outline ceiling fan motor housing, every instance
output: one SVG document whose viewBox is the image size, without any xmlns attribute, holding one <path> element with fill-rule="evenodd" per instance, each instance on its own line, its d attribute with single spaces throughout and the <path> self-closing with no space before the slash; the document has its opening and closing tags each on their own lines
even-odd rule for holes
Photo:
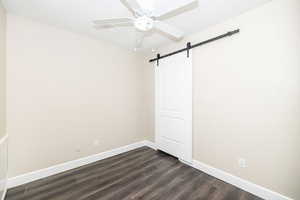
<svg viewBox="0 0 300 200">
<path fill-rule="evenodd" d="M 143 17 L 138 17 L 136 20 L 135 18 L 134 25 L 137 30 L 145 32 L 151 30 L 153 28 L 154 24 L 154 20 L 152 18 L 145 16 L 141 16 Z"/>
</svg>

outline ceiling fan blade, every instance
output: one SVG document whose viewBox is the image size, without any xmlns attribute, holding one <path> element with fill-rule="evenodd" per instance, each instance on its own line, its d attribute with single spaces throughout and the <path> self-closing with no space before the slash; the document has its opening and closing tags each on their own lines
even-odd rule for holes
<svg viewBox="0 0 300 200">
<path fill-rule="evenodd" d="M 155 21 L 155 29 L 159 32 L 165 35 L 169 38 L 173 40 L 179 41 L 180 40 L 183 38 L 184 34 L 183 32 L 174 27 L 169 25 L 169 24 L 159 21 Z"/>
<path fill-rule="evenodd" d="M 108 19 L 96 20 L 92 22 L 96 25 L 101 25 L 114 24 L 129 23 L 133 23 L 133 20 L 129 18 L 110 18 L 112 19 Z"/>
<path fill-rule="evenodd" d="M 139 3 L 135 0 L 120 0 L 123 5 L 135 16 L 142 16 L 143 14 L 142 9 Z"/>
<path fill-rule="evenodd" d="M 95 25 L 94 28 L 97 29 L 106 29 L 118 27 L 126 27 L 131 26 L 134 24 L 132 23 L 117 23 L 115 24 L 107 24 Z"/>
<path fill-rule="evenodd" d="M 170 9 L 167 11 L 163 13 L 158 13 L 153 17 L 158 20 L 164 20 L 173 17 L 177 15 L 179 15 L 185 12 L 196 8 L 197 6 L 198 8 L 198 0 L 189 0 L 188 3 L 185 3 L 181 5 L 174 8 Z"/>
</svg>

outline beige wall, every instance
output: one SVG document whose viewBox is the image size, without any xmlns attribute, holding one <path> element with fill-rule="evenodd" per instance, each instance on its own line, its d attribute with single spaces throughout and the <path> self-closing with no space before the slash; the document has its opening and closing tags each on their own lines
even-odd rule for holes
<svg viewBox="0 0 300 200">
<path fill-rule="evenodd" d="M 300 0 L 274 0 L 263 6 L 224 23 L 211 27 L 207 30 L 187 38 L 185 42 L 160 49 L 160 53 L 172 51 L 177 48 L 182 48 L 187 40 L 193 43 L 199 42 L 237 28 L 241 28 L 241 33 L 230 38 L 224 39 L 193 50 L 194 79 L 193 114 L 193 126 L 194 142 L 193 155 L 195 159 L 280 193 L 296 199 L 300 199 L 300 97 Z M 247 168 L 238 168 L 237 158 L 245 158 L 247 162 Z M 153 75 L 149 65 L 148 69 L 150 74 L 148 86 L 153 95 Z"/>
<path fill-rule="evenodd" d="M 78 158 L 149 138 L 154 139 L 154 109 L 153 66 L 146 64 L 145 60 L 129 52 L 96 40 L 10 15 L 8 19 L 8 44 L 7 48 L 8 76 L 8 131 L 10 135 L 10 177 Z M 240 34 L 193 50 L 194 78 L 194 150 L 193 154 L 195 159 L 208 164 L 295 199 L 300 199 L 299 187 L 300 149 L 300 66 L 300 0 L 274 0 L 263 6 L 224 23 L 211 27 L 207 30 L 189 37 L 185 41 L 159 50 L 162 53 L 181 47 L 188 41 L 195 43 L 237 28 L 241 28 Z M 247 168 L 239 168 L 237 162 L 238 158 L 246 158 Z M 99 140 L 99 145 L 94 145 L 95 140 Z"/>
<path fill-rule="evenodd" d="M 69 32 L 50 26 L 37 23 L 16 16 L 8 15 L 7 60 L 7 86 L 8 90 L 7 113 L 8 131 L 10 135 L 9 152 L 9 176 L 11 177 L 50 166 L 79 158 L 146 139 L 147 134 L 143 130 L 145 122 L 143 107 L 143 77 L 144 73 L 141 60 L 134 52 L 126 51 L 112 45 Z M 100 145 L 95 145 L 98 139 Z"/>
<path fill-rule="evenodd" d="M 5 110 L 6 110 L 5 106 L 6 94 L 5 85 L 6 79 L 5 81 L 6 67 L 6 13 L 4 8 L 3 8 L 1 0 L 0 1 L 0 199 L 1 199 L 4 191 L 6 180 L 7 165 L 6 160 L 6 142 L 3 137 L 6 133 L 6 115 Z"/>
<path fill-rule="evenodd" d="M 6 13 L 2 5 L 1 0 L 0 3 L 0 139 L 6 134 L 5 115 L 6 117 L 5 110 L 6 110 L 5 105 L 5 98 L 6 100 L 5 93 L 5 79 L 6 55 L 6 37 L 5 39 L 6 33 Z"/>
</svg>

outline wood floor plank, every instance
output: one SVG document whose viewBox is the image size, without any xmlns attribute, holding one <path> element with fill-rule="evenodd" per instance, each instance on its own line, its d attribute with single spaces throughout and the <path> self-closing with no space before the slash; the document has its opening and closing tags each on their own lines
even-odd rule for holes
<svg viewBox="0 0 300 200">
<path fill-rule="evenodd" d="M 188 182 L 188 185 L 187 185 L 176 194 L 176 196 L 174 196 L 173 200 L 181 200 L 190 199 L 190 194 L 191 196 L 192 192 L 197 190 L 201 185 L 205 183 L 206 178 L 206 174 L 202 173 L 201 173 L 195 177 L 196 178 Z"/>
<path fill-rule="evenodd" d="M 161 152 L 155 151 L 147 147 L 137 149 L 78 168 L 8 190 L 5 200 L 261 200 L 261 199 L 242 190 L 188 166 L 182 163 L 177 159 Z"/>
<path fill-rule="evenodd" d="M 145 199 L 149 197 L 147 196 L 153 196 L 153 194 L 155 194 L 163 187 L 167 185 L 179 174 L 183 172 L 187 169 L 187 166 L 186 166 L 181 163 L 180 162 L 178 166 L 173 168 L 174 169 L 168 169 L 165 174 L 160 177 L 156 182 L 150 185 L 148 185 L 143 189 L 142 189 L 132 196 L 133 199 Z"/>
<path fill-rule="evenodd" d="M 108 177 L 110 180 L 110 174 L 104 174 L 110 171 L 102 171 L 104 172 L 99 172 L 93 177 L 88 176 L 88 175 L 84 178 L 79 179 L 75 176 L 71 182 L 65 185 L 56 185 L 48 188 L 48 192 L 38 191 L 37 189 L 32 191 L 31 193 L 27 192 L 24 196 L 24 200 L 30 199 L 32 200 L 44 198 L 42 199 L 50 199 L 54 197 L 52 196 L 62 195 L 67 192 L 69 194 L 71 194 L 73 190 L 77 191 L 85 185 L 89 188 L 93 186 L 93 183 L 95 183 L 96 187 L 100 187 L 99 183 L 103 183 L 102 182 L 107 179 L 103 179 L 100 177 Z M 142 161 L 141 166 L 146 165 L 151 162 L 157 160 L 157 155 L 152 153 L 153 157 L 147 157 L 150 155 L 144 157 L 141 154 Z M 112 173 L 120 171 L 120 173 L 124 173 L 124 170 L 127 169 L 132 170 L 131 168 L 127 168 L 127 166 L 124 167 L 120 164 L 121 165 L 119 166 L 124 168 L 119 168 L 115 171 L 112 171 Z M 135 160 L 134 164 L 136 165 L 140 163 L 139 160 Z M 105 185 L 109 182 L 104 182 Z M 99 178 L 101 178 L 101 181 L 99 181 Z M 126 163 L 123 164 L 126 165 Z"/>
<path fill-rule="evenodd" d="M 127 162 L 127 161 L 138 157 L 142 155 L 143 156 L 147 155 L 147 153 L 153 154 L 153 150 L 152 152 L 149 148 L 142 147 L 142 148 L 127 152 L 123 154 L 119 155 L 109 158 L 93 163 L 77 168 L 49 177 L 48 178 L 39 180 L 31 183 L 29 187 L 33 189 L 35 186 L 40 187 L 43 185 L 48 185 L 52 183 L 63 178 L 64 179 L 70 176 L 85 174 L 85 172 L 90 172 L 92 173 L 98 170 L 102 170 L 104 168 L 109 168 L 112 164 L 116 165 L 123 162 Z"/>
<path fill-rule="evenodd" d="M 125 187 L 130 183 L 143 176 L 148 173 L 151 173 L 158 169 L 157 166 L 158 165 L 163 164 L 164 159 L 160 160 L 156 160 L 154 161 L 146 167 L 138 170 L 131 174 L 115 182 L 107 187 L 107 185 L 106 184 L 103 188 L 97 189 L 95 193 L 83 199 L 90 200 L 100 199 L 98 198 L 100 197 L 104 197 L 108 194 L 115 192 L 121 187 Z"/>
<path fill-rule="evenodd" d="M 123 178 L 129 177 L 131 176 L 139 170 L 142 169 L 150 163 L 151 163 L 157 159 L 158 158 L 154 157 L 151 159 L 146 159 L 142 162 L 140 163 L 136 163 L 136 165 L 120 171 L 113 174 L 108 174 L 108 176 L 102 177 L 100 177 L 86 185 L 82 184 L 78 184 L 78 189 L 73 192 L 71 196 L 67 198 L 64 199 L 68 200 L 72 200 L 74 198 L 78 198 L 87 194 L 91 191 L 94 191 L 104 186 L 107 186 L 112 184 L 118 181 Z"/>
<path fill-rule="evenodd" d="M 187 182 L 192 181 L 195 179 L 198 174 L 199 173 L 195 173 L 194 169 L 190 168 L 192 169 L 185 170 L 187 171 L 183 173 L 171 182 L 166 186 L 162 187 L 162 188 L 161 192 L 157 192 L 155 196 L 148 199 L 157 200 L 163 199 L 168 200 L 173 200 L 180 190 L 184 189 L 185 186 Z"/>
<path fill-rule="evenodd" d="M 112 200 L 125 198 L 127 196 L 133 191 L 138 189 L 142 182 L 143 183 L 148 183 L 148 184 L 155 181 L 158 177 L 162 175 L 165 170 L 172 168 L 176 166 L 176 162 L 168 162 L 170 163 L 165 162 L 161 162 L 161 164 L 157 165 L 155 169 L 156 170 L 150 171 L 152 172 L 148 171 L 141 176 L 130 183 L 124 187 L 114 191 L 110 193 L 110 195 L 106 197 L 107 199 L 108 200 Z"/>
</svg>

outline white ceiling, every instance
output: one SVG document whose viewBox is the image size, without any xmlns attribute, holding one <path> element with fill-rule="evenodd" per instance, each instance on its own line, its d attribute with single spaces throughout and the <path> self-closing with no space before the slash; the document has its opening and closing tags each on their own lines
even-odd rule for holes
<svg viewBox="0 0 300 200">
<path fill-rule="evenodd" d="M 95 30 L 92 26 L 92 20 L 105 18 L 124 17 L 131 17 L 129 11 L 121 4 L 119 0 L 2 0 L 8 12 L 18 15 L 31 18 L 38 21 L 54 25 L 80 33 L 87 34 L 93 37 L 112 42 L 128 49 L 133 49 L 135 45 L 135 31 L 133 27 L 123 27 L 111 29 L 99 30 Z M 166 20 L 169 24 L 173 25 L 182 30 L 188 35 L 202 30 L 211 25 L 219 23 L 265 3 L 271 0 L 199 0 L 199 7 L 196 9 L 170 19 Z M 158 34 L 154 33 L 146 38 L 143 45 L 145 49 L 151 49 L 174 42 Z M 156 0 L 154 8 L 160 11 L 166 10 L 182 3 L 187 0 Z M 148 0 L 139 0 L 142 1 L 150 1 Z"/>
</svg>

